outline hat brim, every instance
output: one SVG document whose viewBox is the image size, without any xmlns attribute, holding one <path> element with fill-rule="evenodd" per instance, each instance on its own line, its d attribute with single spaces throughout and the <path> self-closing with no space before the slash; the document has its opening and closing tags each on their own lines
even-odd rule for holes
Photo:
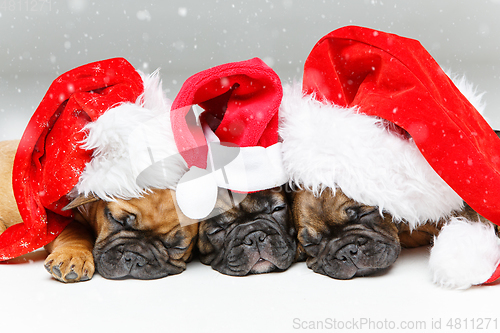
<svg viewBox="0 0 500 333">
<path fill-rule="evenodd" d="M 494 223 L 500 224 L 500 140 L 488 124 L 456 87 L 431 56 L 418 41 L 366 28 L 356 27 L 346 27 L 334 31 L 321 39 L 314 47 L 305 63 L 303 84 L 305 94 L 315 94 L 316 98 L 344 107 L 358 107 L 361 113 L 382 118 L 402 128 L 408 133 L 426 160 L 439 176 L 464 200 L 479 213 Z"/>
<path fill-rule="evenodd" d="M 0 235 L 0 259 L 4 260 L 25 254 L 50 242 L 59 234 L 72 219 L 72 212 L 62 210 L 70 202 L 66 196 L 78 182 L 79 177 L 87 162 L 91 159 L 92 151 L 86 151 L 79 146 L 84 137 L 83 127 L 88 123 L 95 120 L 108 109 L 118 103 L 126 101 L 135 101 L 143 89 L 140 76 L 132 66 L 124 58 L 115 58 L 88 64 L 69 71 L 58 77 L 51 85 L 26 127 L 15 156 L 12 181 L 14 194 L 23 223 L 12 226 Z"/>
</svg>

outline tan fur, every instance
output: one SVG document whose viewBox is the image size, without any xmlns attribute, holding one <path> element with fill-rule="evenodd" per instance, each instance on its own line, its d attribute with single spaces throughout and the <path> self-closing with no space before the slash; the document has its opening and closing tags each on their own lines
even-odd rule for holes
<svg viewBox="0 0 500 333">
<path fill-rule="evenodd" d="M 100 200 L 82 201 L 75 205 L 75 218 L 54 241 L 44 247 L 49 253 L 44 265 L 50 273 L 57 279 L 64 282 L 74 282 L 89 279 L 93 276 L 95 268 L 92 251 L 95 243 L 107 237 L 110 233 L 110 222 L 104 213 L 106 208 L 111 212 L 112 216 L 118 219 L 127 214 L 132 214 L 136 217 L 133 229 L 153 233 L 173 235 L 182 228 L 184 246 L 189 246 L 188 250 L 177 257 L 170 255 L 171 259 L 179 262 L 188 260 L 191 256 L 195 242 L 193 240 L 197 234 L 198 227 L 195 223 L 181 228 L 179 223 L 178 212 L 175 207 L 175 192 L 167 189 L 163 190 L 155 190 L 141 198 L 128 200 L 118 200 L 111 202 Z M 14 197 L 12 189 L 12 168 L 18 141 L 6 141 L 0 143 L 0 233 L 13 224 L 22 222 Z"/>
<path fill-rule="evenodd" d="M 17 209 L 17 205 L 15 201 L 12 186 L 12 166 L 19 141 L 2 141 L 0 144 L 0 234 L 12 225 L 22 222 L 21 217 Z"/>
</svg>

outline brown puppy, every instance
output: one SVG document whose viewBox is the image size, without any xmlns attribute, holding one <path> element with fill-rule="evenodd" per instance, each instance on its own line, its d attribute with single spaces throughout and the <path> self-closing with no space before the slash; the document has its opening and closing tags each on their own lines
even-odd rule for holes
<svg viewBox="0 0 500 333">
<path fill-rule="evenodd" d="M 45 261 L 45 268 L 57 279 L 64 282 L 72 282 L 88 280 L 92 277 L 95 269 L 104 277 L 112 279 L 124 278 L 153 279 L 182 272 L 191 256 L 198 229 L 196 223 L 181 228 L 175 205 L 175 193 L 167 189 L 153 191 L 141 198 L 108 202 L 95 198 L 77 198 L 68 205 L 68 209 L 74 209 L 75 218 L 55 240 L 45 247 L 50 254 Z M 13 224 L 22 223 L 13 194 L 11 179 L 13 162 L 18 142 L 14 141 L 0 142 L 0 227 L 0 233 Z"/>
<path fill-rule="evenodd" d="M 411 231 L 406 223 L 394 223 L 391 216 L 385 213 L 381 215 L 378 208 L 361 204 L 347 197 L 341 190 L 337 189 L 334 195 L 331 190 L 325 190 L 316 198 L 312 192 L 305 190 L 297 190 L 292 193 L 292 211 L 294 223 L 297 230 L 301 257 L 307 261 L 308 267 L 318 273 L 338 279 L 347 279 L 357 276 L 364 276 L 388 267 L 394 263 L 398 257 L 401 247 L 415 247 L 430 244 L 444 222 L 424 224 L 415 230 Z M 465 206 L 463 210 L 455 215 L 465 217 L 471 220 L 477 219 L 478 214 L 472 210 L 469 206 Z M 482 221 L 486 223 L 485 219 L 481 217 Z"/>
<path fill-rule="evenodd" d="M 224 274 L 238 276 L 243 276 L 248 274 L 263 273 L 286 270 L 296 260 L 296 234 L 290 216 L 290 212 L 284 188 L 280 187 L 272 189 L 246 194 L 240 194 L 223 189 L 219 189 L 218 199 L 212 217 L 200 222 L 198 246 L 201 262 Z M 235 201 L 242 201 L 237 205 L 233 205 Z M 243 200 L 236 197 L 244 195 Z"/>
<path fill-rule="evenodd" d="M 0 220 L 0 234 L 10 226 L 22 222 L 21 217 L 18 211 L 16 202 L 14 197 L 12 185 L 12 167 L 16 150 L 17 151 L 18 141 L 0 141 Z"/>
</svg>

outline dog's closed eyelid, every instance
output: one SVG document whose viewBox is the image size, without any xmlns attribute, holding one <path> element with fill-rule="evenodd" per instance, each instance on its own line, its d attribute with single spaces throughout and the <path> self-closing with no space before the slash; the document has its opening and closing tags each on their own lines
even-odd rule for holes
<svg viewBox="0 0 500 333">
<path fill-rule="evenodd" d="M 210 227 L 208 228 L 207 229 L 207 235 L 211 235 L 210 236 L 215 234 L 223 230 L 223 228 L 221 227 Z"/>
<path fill-rule="evenodd" d="M 115 219 L 113 215 L 109 209 L 109 208 L 106 207 L 104 210 L 104 213 L 106 217 L 109 221 L 115 222 L 121 224 L 122 224 L 122 222 L 116 219 Z"/>
<path fill-rule="evenodd" d="M 281 211 L 285 209 L 286 209 L 287 205 L 286 203 L 281 203 L 283 204 L 279 204 L 274 206 L 272 211 L 273 213 L 276 212 Z"/>
<path fill-rule="evenodd" d="M 190 245 L 190 244 L 187 246 L 175 246 L 168 248 L 171 249 L 179 251 L 184 251 L 188 249 Z"/>
<path fill-rule="evenodd" d="M 127 214 L 122 217 L 115 217 L 112 213 L 107 207 L 105 210 L 105 214 L 108 220 L 119 224 L 123 226 L 124 227 L 132 228 L 135 223 L 136 219 L 136 216 L 132 214 Z"/>
</svg>

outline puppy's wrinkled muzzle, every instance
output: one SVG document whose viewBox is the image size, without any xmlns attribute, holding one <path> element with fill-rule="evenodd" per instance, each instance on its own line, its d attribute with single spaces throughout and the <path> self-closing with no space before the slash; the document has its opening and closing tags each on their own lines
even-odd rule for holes
<svg viewBox="0 0 500 333">
<path fill-rule="evenodd" d="M 230 275 L 241 276 L 251 273 L 265 273 L 278 270 L 285 270 L 292 264 L 296 248 L 296 244 L 293 239 L 277 226 L 273 221 L 265 219 L 258 219 L 240 225 L 233 229 L 226 237 L 224 247 L 225 251 L 221 251 L 219 258 L 212 263 L 213 267 L 222 273 Z"/>
<path fill-rule="evenodd" d="M 351 234 L 339 239 L 330 241 L 318 258 L 316 262 L 311 268 L 317 272 L 338 279 L 349 279 L 355 276 L 365 276 L 389 267 L 395 262 L 400 252 L 400 248 L 399 244 L 372 232 L 366 231 Z"/>
<path fill-rule="evenodd" d="M 172 261 L 168 254 L 167 249 L 162 245 L 160 241 L 153 242 L 149 242 L 139 239 L 121 239 L 101 248 L 94 249 L 94 257 L 96 265 L 96 270 L 104 277 L 110 279 L 137 278 L 135 279 L 154 279 L 180 273 L 185 269 L 185 263 L 181 261 Z"/>
</svg>

